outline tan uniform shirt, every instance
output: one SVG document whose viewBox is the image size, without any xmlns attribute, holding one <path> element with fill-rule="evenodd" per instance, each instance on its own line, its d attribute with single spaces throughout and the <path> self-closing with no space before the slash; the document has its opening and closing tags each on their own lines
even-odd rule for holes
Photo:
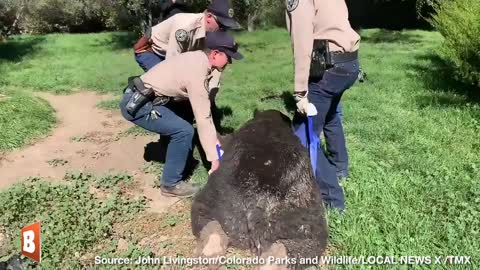
<svg viewBox="0 0 480 270">
<path fill-rule="evenodd" d="M 203 50 L 205 47 L 205 38 L 206 32 L 204 18 L 204 13 L 179 13 L 152 27 L 152 36 L 151 34 L 152 48 L 155 53 L 165 55 L 166 59 L 172 56 L 188 51 Z M 215 70 L 212 72 L 213 77 L 210 83 L 209 88 L 211 89 L 219 87 L 221 74 L 221 73 Z"/>
<path fill-rule="evenodd" d="M 330 51 L 337 51 L 352 52 L 359 49 L 360 37 L 352 28 L 348 19 L 348 11 L 345 0 L 286 0 L 286 5 L 287 27 L 291 37 L 294 57 L 295 75 L 295 91 L 306 91 L 308 88 L 308 80 L 314 39 L 324 39 L 329 40 Z"/>
<path fill-rule="evenodd" d="M 152 43 L 152 48 L 156 54 L 166 54 L 166 58 L 188 51 L 191 51 L 204 48 L 205 28 L 204 17 L 204 13 L 179 13 L 152 27 L 152 32 L 151 37 Z"/>
<path fill-rule="evenodd" d="M 151 87 L 157 95 L 163 95 L 172 97 L 178 99 L 187 99 L 190 101 L 197 125 L 200 141 L 206 153 L 207 159 L 210 161 L 218 159 L 216 148 L 217 139 L 215 126 L 213 122 L 210 107 L 210 92 L 208 88 L 208 83 L 211 76 L 211 69 L 209 65 L 208 58 L 205 52 L 198 50 L 180 54 L 165 60 L 151 69 L 141 77 L 146 87 Z"/>
</svg>

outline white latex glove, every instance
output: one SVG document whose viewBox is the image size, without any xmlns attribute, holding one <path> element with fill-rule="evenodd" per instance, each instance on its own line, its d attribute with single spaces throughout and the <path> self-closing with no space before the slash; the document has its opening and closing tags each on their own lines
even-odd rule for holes
<svg viewBox="0 0 480 270">
<path fill-rule="evenodd" d="M 305 92 L 296 92 L 294 93 L 294 97 L 296 102 L 297 110 L 298 112 L 304 115 L 306 115 L 308 111 L 308 106 L 309 102 L 307 98 L 308 94 L 308 91 L 303 91 Z"/>
</svg>

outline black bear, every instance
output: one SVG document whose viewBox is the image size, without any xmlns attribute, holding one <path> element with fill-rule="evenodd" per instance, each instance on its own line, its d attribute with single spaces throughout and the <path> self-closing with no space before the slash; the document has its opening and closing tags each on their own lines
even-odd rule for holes
<svg viewBox="0 0 480 270">
<path fill-rule="evenodd" d="M 228 246 L 249 250 L 260 258 L 268 256 L 295 258 L 294 260 L 282 261 L 283 268 L 301 268 L 308 265 L 300 265 L 300 258 L 312 258 L 321 256 L 326 249 L 328 236 L 328 228 L 325 217 L 325 212 L 320 192 L 314 178 L 308 154 L 292 131 L 290 118 L 278 111 L 270 110 L 261 112 L 256 112 L 254 118 L 237 131 L 231 134 L 221 142 L 224 153 L 218 170 L 211 174 L 206 184 L 194 198 L 191 210 L 192 231 L 197 240 L 197 251 L 199 255 L 208 256 L 224 255 Z"/>
</svg>

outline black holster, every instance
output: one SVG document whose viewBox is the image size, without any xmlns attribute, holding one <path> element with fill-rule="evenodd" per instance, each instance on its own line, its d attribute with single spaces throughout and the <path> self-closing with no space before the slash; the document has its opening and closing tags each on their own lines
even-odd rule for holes
<svg viewBox="0 0 480 270">
<path fill-rule="evenodd" d="M 328 44 L 328 40 L 314 40 L 312 52 L 311 62 L 310 69 L 310 74 L 309 79 L 318 79 L 322 78 L 325 71 L 333 66 L 330 52 Z"/>
<path fill-rule="evenodd" d="M 126 109 L 129 114 L 134 117 L 135 117 L 136 113 L 148 102 L 153 100 L 155 96 L 154 92 L 152 88 L 146 88 L 143 83 L 141 79 L 139 77 L 135 77 L 132 81 L 133 85 L 132 86 L 133 93 L 126 105 Z"/>
</svg>

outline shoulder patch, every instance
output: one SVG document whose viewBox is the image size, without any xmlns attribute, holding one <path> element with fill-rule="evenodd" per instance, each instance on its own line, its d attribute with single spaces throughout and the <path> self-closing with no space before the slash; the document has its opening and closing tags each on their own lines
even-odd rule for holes
<svg viewBox="0 0 480 270">
<path fill-rule="evenodd" d="M 183 29 L 180 29 L 175 32 L 176 41 L 177 40 L 179 42 L 185 42 L 187 40 L 188 36 L 187 31 Z"/>
<path fill-rule="evenodd" d="M 286 8 L 288 12 L 291 12 L 297 8 L 299 3 L 299 0 L 286 0 Z"/>
</svg>

